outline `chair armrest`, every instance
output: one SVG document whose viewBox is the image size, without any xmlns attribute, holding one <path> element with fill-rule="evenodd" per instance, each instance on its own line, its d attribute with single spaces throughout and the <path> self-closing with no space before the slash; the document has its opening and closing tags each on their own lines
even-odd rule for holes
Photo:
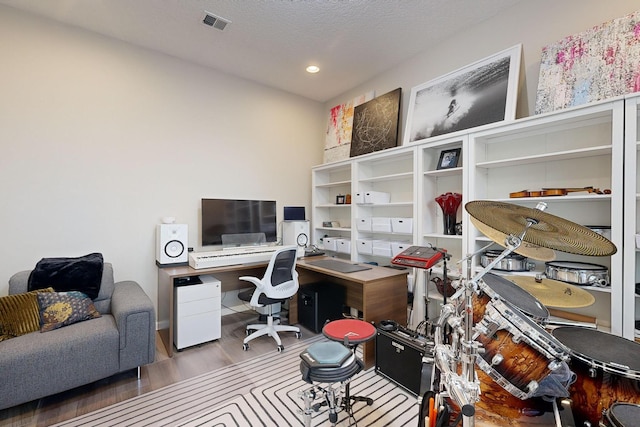
<svg viewBox="0 0 640 427">
<path fill-rule="evenodd" d="M 155 309 L 150 299 L 137 282 L 131 281 L 123 281 L 115 284 L 115 288 L 111 300 L 111 311 L 113 315 L 118 329 L 120 340 L 120 371 L 122 371 L 153 362 L 155 357 Z"/>
<path fill-rule="evenodd" d="M 258 302 L 261 294 L 264 293 L 264 287 L 262 283 L 261 279 L 255 277 L 249 276 L 241 276 L 238 280 L 248 281 L 255 285 L 256 289 L 253 293 L 250 301 L 250 305 L 254 307 L 263 307 L 263 305 Z"/>
</svg>

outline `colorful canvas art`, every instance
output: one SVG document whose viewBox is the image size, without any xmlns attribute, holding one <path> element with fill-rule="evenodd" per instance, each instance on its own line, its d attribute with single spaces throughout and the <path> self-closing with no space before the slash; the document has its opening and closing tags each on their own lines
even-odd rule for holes
<svg viewBox="0 0 640 427">
<path fill-rule="evenodd" d="M 324 157 L 324 163 L 328 163 L 350 158 L 350 150 L 352 135 L 353 120 L 355 107 L 365 102 L 374 98 L 374 90 L 365 94 L 359 96 L 343 104 L 337 105 L 330 110 L 326 134 Z"/>
<path fill-rule="evenodd" d="M 611 98 L 617 96 L 640 91 L 640 10 L 631 14 L 594 27 L 584 32 L 567 37 L 560 41 L 543 48 L 536 100 L 535 114 L 539 114 Z"/>
</svg>

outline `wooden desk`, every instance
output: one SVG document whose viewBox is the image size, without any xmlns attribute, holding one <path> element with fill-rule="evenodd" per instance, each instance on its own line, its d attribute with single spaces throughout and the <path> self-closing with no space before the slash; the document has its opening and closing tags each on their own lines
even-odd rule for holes
<svg viewBox="0 0 640 427">
<path fill-rule="evenodd" d="M 321 257 L 312 257 L 304 259 L 299 259 L 297 264 L 300 286 L 307 284 L 325 281 L 338 284 L 344 287 L 346 291 L 345 305 L 355 308 L 362 312 L 364 321 L 378 323 L 383 320 L 391 319 L 404 326 L 407 321 L 407 275 L 409 270 L 399 270 L 391 268 L 374 266 L 370 269 L 351 273 L 342 273 L 310 264 Z M 375 341 L 370 341 L 364 344 L 363 352 L 365 367 L 369 368 L 375 364 Z M 292 298 L 290 302 L 289 322 L 293 324 L 298 322 L 297 298 Z"/>
<path fill-rule="evenodd" d="M 346 305 L 357 309 L 362 312 L 364 321 L 377 323 L 383 320 L 390 319 L 402 324 L 407 324 L 407 275 L 410 270 L 398 270 L 390 268 L 373 266 L 370 270 L 365 270 L 352 273 L 342 273 L 309 264 L 324 257 L 312 257 L 307 259 L 303 258 L 298 260 L 296 269 L 299 274 L 299 282 L 301 287 L 311 283 L 324 282 L 337 283 L 346 289 Z M 158 307 L 169 305 L 169 329 L 168 340 L 162 339 L 169 357 L 173 356 L 173 297 L 173 285 L 176 278 L 196 276 L 207 274 L 213 275 L 222 282 L 222 292 L 247 288 L 251 286 L 248 282 L 240 281 L 239 276 L 250 276 L 263 277 L 267 262 L 257 264 L 237 265 L 196 270 L 188 266 L 158 268 Z M 374 366 L 375 360 L 375 342 L 364 343 L 363 353 L 366 367 Z M 289 300 L 289 324 L 298 324 L 297 296 Z"/>
</svg>

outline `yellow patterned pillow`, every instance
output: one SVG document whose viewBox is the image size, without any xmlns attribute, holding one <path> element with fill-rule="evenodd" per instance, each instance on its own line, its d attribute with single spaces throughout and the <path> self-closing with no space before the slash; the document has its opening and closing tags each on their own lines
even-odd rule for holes
<svg viewBox="0 0 640 427">
<path fill-rule="evenodd" d="M 37 331 L 40 329 L 39 309 L 37 295 L 42 292 L 53 292 L 53 288 L 46 288 L 32 291 L 25 293 L 11 295 L 0 297 L 0 341 Z"/>
<path fill-rule="evenodd" d="M 96 309 L 91 299 L 84 293 L 77 291 L 70 291 L 66 292 L 62 292 L 42 293 L 37 295 L 39 309 L 40 323 L 40 331 L 45 332 L 60 328 L 75 323 L 100 317 L 102 316 Z"/>
</svg>

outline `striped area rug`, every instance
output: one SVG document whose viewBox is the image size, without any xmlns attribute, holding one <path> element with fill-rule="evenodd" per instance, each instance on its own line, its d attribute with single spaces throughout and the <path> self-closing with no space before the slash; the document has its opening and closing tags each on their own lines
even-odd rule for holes
<svg viewBox="0 0 640 427">
<path fill-rule="evenodd" d="M 135 427 L 154 426 L 178 426 L 193 427 L 218 426 L 251 427 L 256 426 L 275 427 L 304 425 L 301 409 L 305 406 L 299 393 L 311 387 L 301 379 L 299 353 L 314 342 L 324 340 L 321 335 L 288 346 L 282 354 L 267 354 L 204 374 L 133 398 L 56 425 L 60 427 L 89 426 L 130 426 Z M 351 394 L 374 398 L 373 406 L 368 406 L 362 402 L 355 402 L 353 419 L 344 410 L 338 414 L 338 426 L 380 427 L 417 425 L 418 415 L 417 398 L 375 372 L 374 367 L 355 375 L 351 382 Z M 311 426 L 330 426 L 327 412 L 322 409 L 312 416 Z"/>
</svg>

